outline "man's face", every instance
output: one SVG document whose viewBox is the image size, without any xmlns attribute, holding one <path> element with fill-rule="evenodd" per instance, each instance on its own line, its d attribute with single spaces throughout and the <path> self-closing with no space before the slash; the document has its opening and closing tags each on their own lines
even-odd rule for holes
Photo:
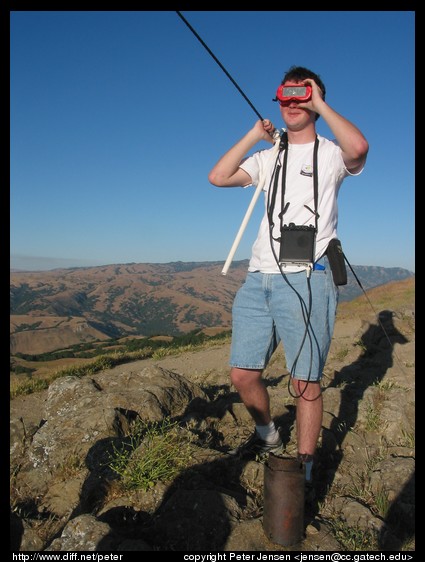
<svg viewBox="0 0 425 562">
<path fill-rule="evenodd" d="M 303 103 L 293 99 L 289 101 L 279 101 L 282 118 L 288 128 L 292 130 L 301 130 L 306 127 L 309 123 L 315 121 L 315 113 L 302 107 Z M 289 85 L 293 85 L 294 83 L 302 85 L 304 83 L 291 81 Z M 285 81 L 284 86 L 288 85 Z"/>
</svg>

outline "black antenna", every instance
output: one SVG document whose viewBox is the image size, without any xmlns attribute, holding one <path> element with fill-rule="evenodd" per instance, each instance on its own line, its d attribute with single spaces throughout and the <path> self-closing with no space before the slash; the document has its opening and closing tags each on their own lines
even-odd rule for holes
<svg viewBox="0 0 425 562">
<path fill-rule="evenodd" d="M 260 114 L 242 90 L 224 67 L 213 53 L 193 28 L 179 11 L 176 12 L 197 38 L 212 57 L 217 63 L 238 90 L 254 111 L 259 118 L 259 119 L 264 120 Z"/>
</svg>

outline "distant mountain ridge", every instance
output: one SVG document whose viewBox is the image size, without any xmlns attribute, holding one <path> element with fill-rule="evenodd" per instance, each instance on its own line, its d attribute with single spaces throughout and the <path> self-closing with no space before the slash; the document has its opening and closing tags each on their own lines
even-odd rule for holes
<svg viewBox="0 0 425 562">
<path fill-rule="evenodd" d="M 131 335 L 150 336 L 158 334 L 175 335 L 212 327 L 230 329 L 233 298 L 245 277 L 249 260 L 234 261 L 227 275 L 221 275 L 223 262 L 174 262 L 162 264 L 148 263 L 135 263 L 60 269 L 45 271 L 10 272 L 11 353 L 15 353 L 27 346 L 29 340 L 37 335 L 51 342 L 52 349 L 80 342 Z M 352 266 L 364 290 L 413 276 L 413 272 L 400 268 L 387 268 L 375 266 Z M 347 286 L 340 287 L 340 301 L 352 300 L 363 292 L 349 268 Z"/>
</svg>

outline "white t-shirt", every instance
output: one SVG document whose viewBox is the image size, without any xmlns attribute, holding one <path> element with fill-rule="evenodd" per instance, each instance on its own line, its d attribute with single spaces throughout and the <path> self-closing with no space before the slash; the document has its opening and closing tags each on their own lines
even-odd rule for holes
<svg viewBox="0 0 425 562">
<path fill-rule="evenodd" d="M 318 227 L 315 248 L 315 262 L 323 256 L 330 240 L 337 237 L 338 210 L 337 199 L 339 189 L 345 177 L 362 173 L 352 174 L 347 170 L 343 161 L 340 148 L 336 143 L 318 135 L 319 142 L 318 155 Z M 315 215 L 303 205 L 307 205 L 314 212 L 313 160 L 314 142 L 304 144 L 289 144 L 284 202 L 290 204 L 284 214 L 283 225 L 292 223 L 296 225 L 315 226 Z M 265 212 L 254 244 L 248 270 L 266 273 L 293 272 L 306 270 L 304 266 L 292 265 L 281 265 L 280 271 L 271 248 L 267 209 L 269 197 L 269 189 L 273 189 L 271 181 L 276 159 L 276 153 L 273 148 L 257 151 L 240 164 L 240 167 L 250 175 L 252 181 L 250 185 L 258 186 L 261 173 L 266 173 L 263 191 L 264 195 Z M 274 225 L 273 238 L 279 238 L 281 222 L 278 215 L 281 211 L 281 173 L 279 178 L 273 218 Z M 274 253 L 279 256 L 280 243 L 273 240 Z M 279 162 L 282 167 L 284 151 L 279 156 Z"/>
</svg>

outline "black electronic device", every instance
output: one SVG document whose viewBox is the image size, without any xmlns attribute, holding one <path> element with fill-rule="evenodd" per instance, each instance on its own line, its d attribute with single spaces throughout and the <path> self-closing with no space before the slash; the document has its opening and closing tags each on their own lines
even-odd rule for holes
<svg viewBox="0 0 425 562">
<path fill-rule="evenodd" d="M 288 225 L 284 225 L 281 230 L 279 262 L 282 265 L 310 266 L 312 269 L 314 261 L 315 241 L 316 230 L 314 226 L 298 225 L 291 223 Z"/>
</svg>

